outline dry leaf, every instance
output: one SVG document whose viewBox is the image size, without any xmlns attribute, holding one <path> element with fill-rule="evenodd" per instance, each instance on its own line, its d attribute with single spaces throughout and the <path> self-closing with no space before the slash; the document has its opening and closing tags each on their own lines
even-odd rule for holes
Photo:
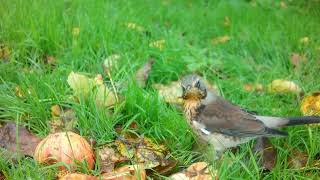
<svg viewBox="0 0 320 180">
<path fill-rule="evenodd" d="M 76 173 L 70 173 L 72 174 L 68 174 L 64 176 L 61 178 L 58 179 L 60 180 L 98 180 L 99 178 L 92 176 L 84 174 Z"/>
<path fill-rule="evenodd" d="M 299 69 L 300 68 L 302 63 L 306 63 L 307 60 L 305 55 L 301 55 L 297 53 L 292 53 L 290 59 L 291 63 L 293 64 L 295 68 Z"/>
<path fill-rule="evenodd" d="M 80 28 L 78 27 L 74 27 L 72 30 L 72 35 L 75 37 L 79 36 L 80 32 Z"/>
<path fill-rule="evenodd" d="M 97 87 L 97 91 L 95 97 L 95 101 L 97 106 L 102 107 L 108 107 L 114 105 L 117 101 L 115 94 L 111 91 L 103 84 L 104 85 L 100 85 Z"/>
<path fill-rule="evenodd" d="M 55 105 L 51 107 L 51 113 L 52 117 L 50 121 L 49 122 L 50 128 L 50 132 L 52 133 L 64 131 L 71 131 L 75 132 L 77 131 L 75 128 L 76 124 L 78 120 L 76 116 L 76 113 L 71 109 L 66 108 L 62 109 L 59 105 Z"/>
<path fill-rule="evenodd" d="M 158 48 L 159 50 L 163 50 L 165 47 L 165 40 L 163 39 L 159 40 L 158 40 L 150 43 L 149 46 L 149 47 Z"/>
<path fill-rule="evenodd" d="M 165 175 L 169 173 L 170 173 L 171 170 L 177 166 L 178 162 L 177 160 L 170 160 L 168 161 L 167 161 L 166 165 L 158 166 L 154 168 L 153 168 L 156 172 L 160 174 Z"/>
<path fill-rule="evenodd" d="M 9 60 L 11 52 L 10 53 L 10 49 L 6 46 L 2 44 L 0 44 L 0 59 L 7 60 Z"/>
<path fill-rule="evenodd" d="M 146 82 L 148 78 L 149 74 L 150 71 L 154 62 L 154 61 L 152 58 L 148 60 L 137 72 L 135 78 L 138 85 L 143 88 L 144 87 L 146 86 Z"/>
<path fill-rule="evenodd" d="M 128 160 L 126 157 L 120 155 L 120 153 L 114 148 L 107 146 L 105 146 L 97 150 L 97 157 L 98 157 L 100 162 L 101 172 L 106 173 L 113 171 L 114 169 L 115 164 L 121 162 Z"/>
<path fill-rule="evenodd" d="M 56 62 L 56 58 L 53 56 L 48 55 L 46 56 L 45 57 L 45 62 L 50 65 L 54 64 Z"/>
<path fill-rule="evenodd" d="M 20 86 L 16 86 L 15 89 L 15 95 L 21 98 L 25 96 L 24 92 L 21 90 Z"/>
<path fill-rule="evenodd" d="M 6 180 L 7 179 L 5 175 L 4 175 L 2 171 L 0 171 L 0 180 Z"/>
<path fill-rule="evenodd" d="M 68 77 L 68 83 L 73 90 L 75 95 L 79 98 L 80 97 L 84 97 L 86 100 L 89 96 L 91 92 L 92 93 L 95 88 L 96 92 L 94 97 L 96 105 L 100 107 L 106 107 L 114 105 L 117 102 L 115 94 L 106 87 L 103 83 L 102 77 L 99 73 L 93 80 L 92 78 L 88 78 L 87 76 L 72 72 L 71 72 Z"/>
<path fill-rule="evenodd" d="M 103 78 L 101 74 L 97 74 L 95 78 L 94 79 L 96 85 L 103 85 Z"/>
<path fill-rule="evenodd" d="M 104 71 L 108 74 L 109 73 L 113 70 L 111 69 L 117 69 L 118 67 L 118 61 L 121 57 L 121 56 L 117 54 L 115 54 L 108 56 L 104 61 L 102 66 L 103 66 Z"/>
<path fill-rule="evenodd" d="M 208 164 L 205 162 L 198 162 L 196 163 L 195 163 L 188 167 L 185 173 L 187 176 L 188 177 L 193 177 L 206 174 L 209 174 Z"/>
<path fill-rule="evenodd" d="M 280 2 L 280 6 L 282 9 L 286 9 L 287 7 L 286 3 L 283 1 Z"/>
<path fill-rule="evenodd" d="M 229 27 L 231 24 L 230 18 L 227 16 L 225 16 L 224 19 L 224 23 L 223 23 L 225 27 Z"/>
<path fill-rule="evenodd" d="M 24 155 L 33 156 L 34 151 L 36 147 L 41 140 L 41 139 L 35 136 L 28 131 L 25 127 L 21 126 L 17 127 L 15 123 L 8 122 L 0 128 L 0 145 L 1 147 L 6 149 L 9 151 L 23 154 Z M 19 149 L 16 148 L 18 147 Z"/>
<path fill-rule="evenodd" d="M 310 37 L 303 37 L 301 38 L 300 38 L 299 42 L 302 44 L 306 45 L 309 44 L 310 39 L 308 38 Z"/>
<path fill-rule="evenodd" d="M 107 173 L 102 174 L 102 179 L 105 180 L 145 180 L 146 178 L 146 173 L 143 167 L 138 165 L 127 165 L 117 169 L 113 172 Z"/>
<path fill-rule="evenodd" d="M 255 90 L 258 91 L 263 91 L 263 89 L 264 89 L 262 84 L 255 84 Z"/>
<path fill-rule="evenodd" d="M 252 7 L 257 7 L 257 3 L 256 0 L 252 0 L 250 3 Z"/>
<path fill-rule="evenodd" d="M 145 31 L 144 27 L 141 26 L 131 22 L 127 22 L 129 23 L 126 23 L 127 28 L 130 29 L 135 30 L 139 32 L 144 32 Z"/>
<path fill-rule="evenodd" d="M 117 148 L 121 155 L 127 157 L 128 159 L 132 159 L 138 164 L 143 165 L 144 169 L 151 169 L 158 166 L 166 166 L 170 165 L 170 161 L 167 150 L 163 145 L 158 145 L 152 142 L 152 140 L 148 138 L 144 137 L 140 137 L 136 135 L 132 134 L 126 133 L 123 137 L 119 138 L 115 141 Z"/>
<path fill-rule="evenodd" d="M 178 104 L 182 104 L 183 103 L 183 99 L 181 98 L 182 94 L 181 84 L 180 81 L 174 81 L 167 85 L 159 84 L 154 84 L 153 87 L 158 90 L 159 96 L 163 98 L 168 103 Z"/>
<path fill-rule="evenodd" d="M 95 84 L 95 81 L 92 79 L 87 77 L 87 76 L 77 73 L 75 73 L 72 71 L 69 75 L 67 81 L 69 85 L 73 90 L 76 96 L 82 96 L 86 98 L 88 97 L 90 92 L 93 88 Z"/>
<path fill-rule="evenodd" d="M 259 84 L 245 84 L 243 87 L 245 91 L 263 91 L 263 85 L 258 83 Z"/>
<path fill-rule="evenodd" d="M 54 105 L 50 108 L 51 110 L 51 115 L 54 117 L 59 117 L 61 113 L 61 109 L 59 105 Z"/>
<path fill-rule="evenodd" d="M 143 140 L 143 142 L 138 145 L 136 149 L 136 153 L 135 155 L 137 163 L 143 165 L 145 169 L 151 169 L 158 166 L 167 166 L 169 162 L 167 159 L 166 154 L 167 156 L 167 151 L 165 147 L 162 145 L 158 145 L 152 142 L 152 140 L 146 137 L 144 137 Z"/>
<path fill-rule="evenodd" d="M 288 158 L 288 164 L 290 168 L 299 169 L 304 169 L 307 164 L 308 160 L 308 156 L 307 154 L 302 152 L 298 150 L 294 150 Z"/>
<path fill-rule="evenodd" d="M 122 124 L 118 124 L 115 126 L 115 130 L 117 133 L 121 133 L 124 129 L 123 125 Z M 128 127 L 129 129 L 136 130 L 138 129 L 138 126 L 136 122 L 131 122 Z"/>
<path fill-rule="evenodd" d="M 301 103 L 300 109 L 303 114 L 303 115 L 307 116 L 311 116 L 320 115 L 320 92 L 315 92 L 305 97 L 304 98 Z"/>
<path fill-rule="evenodd" d="M 273 80 L 268 86 L 268 91 L 272 93 L 299 93 L 301 92 L 301 88 L 296 84 L 294 82 L 280 79 L 276 79 L 278 80 Z"/>
<path fill-rule="evenodd" d="M 221 36 L 219 37 L 213 38 L 211 42 L 212 42 L 213 45 L 223 44 L 227 42 L 231 39 L 230 36 L 226 35 L 225 36 Z"/>
<path fill-rule="evenodd" d="M 254 147 L 254 151 L 260 156 L 260 160 L 259 158 L 258 162 L 264 169 L 271 171 L 274 167 L 276 163 L 277 152 L 273 145 L 271 143 L 268 138 L 264 137 L 260 138 L 258 138 Z"/>
</svg>

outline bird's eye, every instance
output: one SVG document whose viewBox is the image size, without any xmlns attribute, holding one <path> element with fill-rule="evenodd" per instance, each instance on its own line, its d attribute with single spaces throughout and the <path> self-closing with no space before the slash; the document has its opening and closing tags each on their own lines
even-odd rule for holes
<svg viewBox="0 0 320 180">
<path fill-rule="evenodd" d="M 182 91 L 185 92 L 186 90 L 185 86 L 180 86 L 182 87 Z"/>
<path fill-rule="evenodd" d="M 200 88 L 200 81 L 199 80 L 195 83 L 195 87 Z"/>
</svg>

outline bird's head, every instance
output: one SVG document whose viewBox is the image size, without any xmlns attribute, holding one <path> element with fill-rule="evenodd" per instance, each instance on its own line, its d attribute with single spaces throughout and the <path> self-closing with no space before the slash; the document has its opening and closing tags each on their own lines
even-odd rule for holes
<svg viewBox="0 0 320 180">
<path fill-rule="evenodd" d="M 200 77 L 194 74 L 193 74 L 182 77 L 181 85 L 183 93 L 182 94 L 182 98 L 185 100 L 198 100 L 205 99 L 207 95 L 207 91 L 205 85 L 202 81 Z"/>
</svg>

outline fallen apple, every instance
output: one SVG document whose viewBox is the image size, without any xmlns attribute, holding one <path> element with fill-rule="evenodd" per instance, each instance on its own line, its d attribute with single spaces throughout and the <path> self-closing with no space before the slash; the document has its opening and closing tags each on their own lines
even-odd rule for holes
<svg viewBox="0 0 320 180">
<path fill-rule="evenodd" d="M 60 180 L 98 180 L 98 178 L 96 177 L 84 174 L 76 173 L 70 173 L 72 174 L 68 174 L 59 179 Z"/>
<path fill-rule="evenodd" d="M 94 154 L 92 149 L 88 142 L 84 138 L 77 134 L 72 132 L 62 132 L 51 134 L 41 141 L 37 146 L 34 155 L 35 160 L 40 163 L 49 164 L 53 164 L 58 162 L 62 162 L 66 164 L 74 166 L 76 162 L 80 162 L 84 161 L 88 164 L 88 168 L 91 169 L 94 167 Z M 66 168 L 63 166 L 58 167 L 62 170 Z"/>
</svg>

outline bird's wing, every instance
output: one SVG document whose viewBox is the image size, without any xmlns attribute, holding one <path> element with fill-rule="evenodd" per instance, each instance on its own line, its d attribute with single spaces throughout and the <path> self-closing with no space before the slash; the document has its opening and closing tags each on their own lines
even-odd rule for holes
<svg viewBox="0 0 320 180">
<path fill-rule="evenodd" d="M 204 107 L 201 110 L 199 114 L 198 120 L 204 125 L 206 129 L 212 132 L 217 132 L 232 136 L 244 137 L 255 136 L 268 136 L 285 135 L 287 133 L 273 129 L 271 129 L 264 125 L 264 123 L 259 120 L 253 115 L 247 112 L 242 110 L 241 108 L 230 103 L 221 98 L 218 98 L 213 101 L 209 103 Z"/>
</svg>

